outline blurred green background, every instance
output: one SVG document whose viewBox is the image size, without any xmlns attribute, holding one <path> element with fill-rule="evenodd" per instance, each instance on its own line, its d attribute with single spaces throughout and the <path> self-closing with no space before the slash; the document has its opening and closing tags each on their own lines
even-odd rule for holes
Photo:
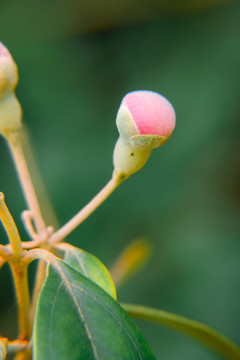
<svg viewBox="0 0 240 360">
<path fill-rule="evenodd" d="M 160 92 L 173 103 L 177 116 L 177 126 L 169 142 L 154 152 L 144 168 L 128 180 L 85 222 L 68 237 L 72 243 L 95 254 L 110 268 L 119 253 L 134 237 L 145 236 L 151 240 L 154 251 L 148 263 L 138 275 L 118 291 L 118 300 L 156 307 L 204 322 L 224 333 L 240 344 L 240 145 L 240 3 L 236 1 L 138 1 L 134 0 L 110 2 L 92 0 L 88 2 L 73 0 L 45 1 L 9 0 L 0 2 L 0 39 L 10 50 L 19 68 L 20 81 L 17 90 L 39 167 L 60 224 L 64 223 L 95 195 L 110 178 L 112 170 L 112 151 L 118 135 L 115 125 L 115 117 L 122 97 L 130 90 L 146 89 Z M 139 326 L 150 344 L 157 358 L 167 360 L 203 360 L 218 359 L 220 357 L 183 335 L 159 326 L 138 321 Z M 0 190 L 5 193 L 7 203 L 17 223 L 23 239 L 27 240 L 20 218 L 20 212 L 26 208 L 4 140 L 0 138 Z M 11 279 L 6 265 L 0 273 L 0 332 L 7 336 L 14 336 L 14 330 L 9 325 L 14 319 L 14 302 Z M 1 238 L 5 241 L 2 229 Z"/>
</svg>

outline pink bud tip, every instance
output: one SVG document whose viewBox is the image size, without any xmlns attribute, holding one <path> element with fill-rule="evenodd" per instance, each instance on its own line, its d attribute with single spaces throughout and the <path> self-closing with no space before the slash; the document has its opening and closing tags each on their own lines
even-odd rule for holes
<svg viewBox="0 0 240 360">
<path fill-rule="evenodd" d="M 0 42 L 0 57 L 6 57 L 11 58 L 11 56 L 9 52 L 5 46 Z"/>
<path fill-rule="evenodd" d="M 134 91 L 127 94 L 123 99 L 122 103 L 127 107 L 130 112 L 133 119 L 141 135 L 156 135 L 160 136 L 169 137 L 174 129 L 176 120 L 175 112 L 173 107 L 167 99 L 161 95 L 155 92 L 149 91 Z"/>
</svg>

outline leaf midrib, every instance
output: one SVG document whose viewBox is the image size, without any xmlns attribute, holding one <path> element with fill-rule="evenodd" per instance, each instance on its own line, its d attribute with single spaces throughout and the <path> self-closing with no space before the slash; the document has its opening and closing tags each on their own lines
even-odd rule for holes
<svg viewBox="0 0 240 360">
<path fill-rule="evenodd" d="M 69 294 L 72 298 L 81 318 L 90 342 L 93 347 L 93 352 L 96 360 L 100 360 L 99 359 L 96 346 L 91 335 L 91 333 L 86 323 L 85 322 L 83 314 L 75 296 L 75 295 L 71 287 L 75 287 L 79 290 L 80 290 L 97 302 L 100 307 L 106 311 L 121 328 L 126 335 L 130 341 L 130 342 L 134 347 L 137 353 L 140 360 L 144 360 L 136 344 L 133 339 L 130 335 L 126 330 L 126 328 L 122 326 L 121 322 L 119 321 L 117 317 L 115 317 L 108 307 L 106 307 L 104 303 L 99 302 L 99 300 L 85 289 L 75 284 L 70 281 L 69 280 L 62 269 L 58 261 L 57 266 L 54 263 L 54 266 L 57 271 L 63 282 L 63 286 L 65 287 Z M 64 264 L 64 266 L 68 267 L 68 265 Z M 71 269 L 75 272 L 77 270 Z M 95 284 L 94 282 L 94 285 L 99 286 Z M 79 275 L 81 276 L 80 272 Z M 89 278 L 88 281 L 90 281 Z"/>
</svg>

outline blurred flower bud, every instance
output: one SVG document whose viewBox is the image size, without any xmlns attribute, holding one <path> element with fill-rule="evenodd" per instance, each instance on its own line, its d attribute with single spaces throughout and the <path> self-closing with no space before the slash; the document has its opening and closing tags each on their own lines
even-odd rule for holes
<svg viewBox="0 0 240 360">
<path fill-rule="evenodd" d="M 14 90 L 17 84 L 18 80 L 18 72 L 17 67 L 10 54 L 4 45 L 0 41 L 0 133 L 6 135 L 8 131 L 17 130 L 21 125 L 21 116 L 22 114 L 20 105 L 14 93 Z"/>
<path fill-rule="evenodd" d="M 113 160 L 115 169 L 114 175 L 119 177 L 119 173 L 125 179 L 140 169 L 146 162 L 151 154 L 151 150 L 160 146 L 168 140 L 174 130 L 176 118 L 174 109 L 168 100 L 159 94 L 149 91 L 135 91 L 127 94 L 123 99 L 117 114 L 116 124 L 120 135 L 115 147 Z"/>
<path fill-rule="evenodd" d="M 14 90 L 17 84 L 18 80 L 18 72 L 17 67 L 12 58 L 10 54 L 4 45 L 0 42 L 0 99 L 2 98 Z"/>
</svg>

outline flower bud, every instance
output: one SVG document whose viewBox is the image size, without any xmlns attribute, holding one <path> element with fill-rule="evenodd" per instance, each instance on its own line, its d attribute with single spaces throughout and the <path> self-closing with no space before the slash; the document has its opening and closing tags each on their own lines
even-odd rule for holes
<svg viewBox="0 0 240 360">
<path fill-rule="evenodd" d="M 114 176 L 119 176 L 119 173 L 125 179 L 140 169 L 146 162 L 151 154 L 151 150 L 160 146 L 166 142 L 174 130 L 176 118 L 174 109 L 168 100 L 164 97 L 157 93 L 149 91 L 135 91 L 127 94 L 123 99 L 117 114 L 116 123 L 120 135 L 115 147 L 113 160 L 115 169 Z"/>
<path fill-rule="evenodd" d="M 10 93 L 14 90 L 17 84 L 18 80 L 18 72 L 17 67 L 12 58 L 10 54 L 4 45 L 0 42 L 0 99 L 4 97 Z"/>
<path fill-rule="evenodd" d="M 4 45 L 0 41 L 0 132 L 6 136 L 8 132 L 14 130 L 18 129 L 21 125 L 21 118 L 22 114 L 20 105 L 14 93 L 14 90 L 17 84 L 18 80 L 18 71 L 17 67 L 10 54 Z"/>
</svg>

